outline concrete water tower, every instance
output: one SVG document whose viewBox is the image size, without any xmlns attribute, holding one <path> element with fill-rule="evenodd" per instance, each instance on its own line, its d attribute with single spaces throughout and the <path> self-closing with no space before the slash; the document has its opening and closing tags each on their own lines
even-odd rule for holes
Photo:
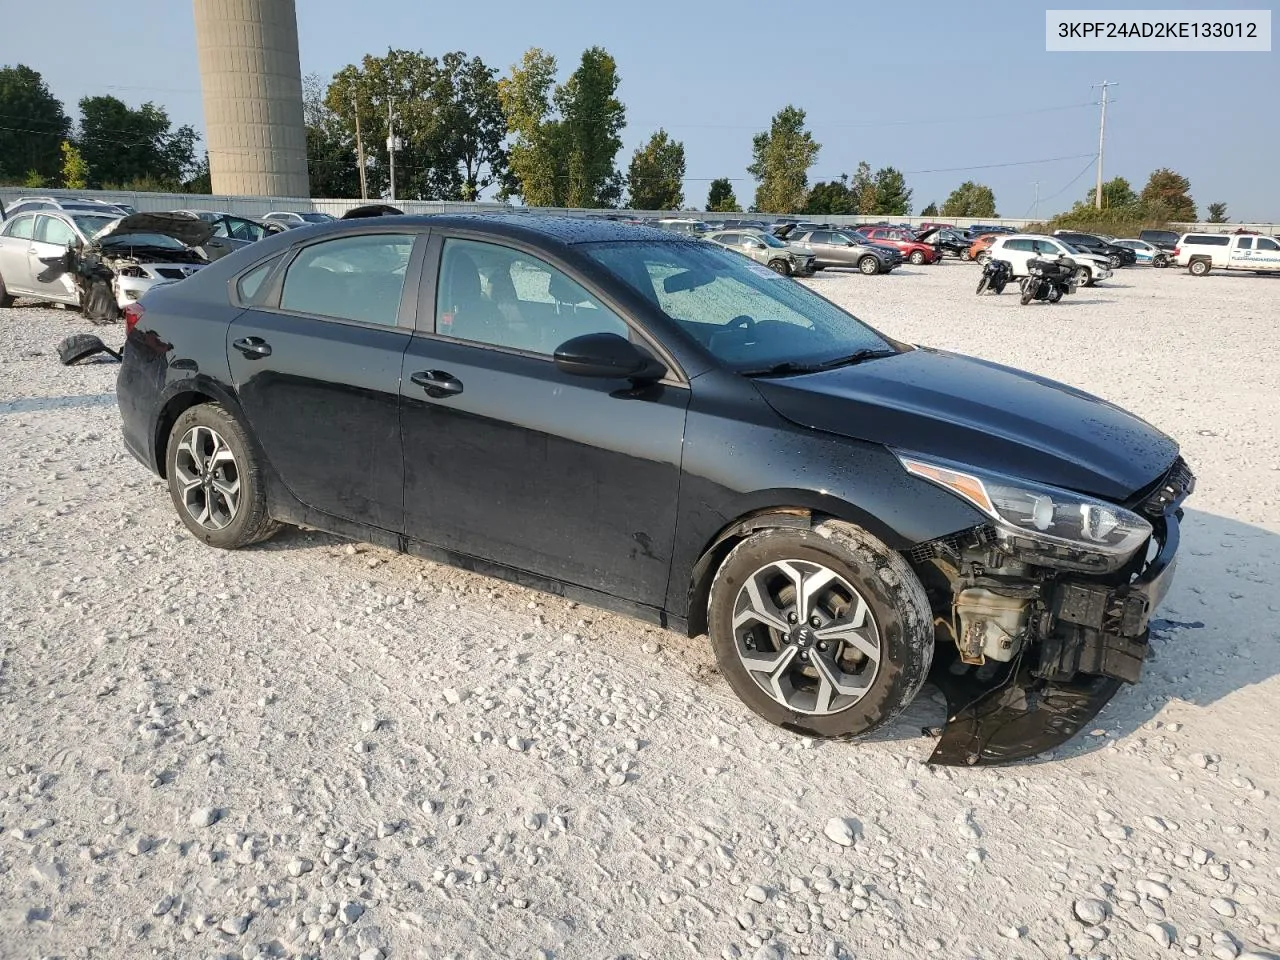
<svg viewBox="0 0 1280 960">
<path fill-rule="evenodd" d="M 212 184 L 214 194 L 307 197 L 309 192 L 295 0 L 194 0 L 195 25 Z"/>
</svg>

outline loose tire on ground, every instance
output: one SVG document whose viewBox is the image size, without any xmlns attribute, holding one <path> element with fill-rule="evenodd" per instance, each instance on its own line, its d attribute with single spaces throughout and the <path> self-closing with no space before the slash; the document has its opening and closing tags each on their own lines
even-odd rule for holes
<svg viewBox="0 0 1280 960">
<path fill-rule="evenodd" d="M 930 668 L 934 647 L 932 615 L 922 584 L 903 558 L 861 528 L 830 519 L 812 529 L 778 528 L 757 532 L 735 546 L 717 572 L 710 591 L 708 620 L 712 646 L 720 669 L 733 690 L 753 712 L 773 724 L 807 736 L 851 738 L 867 734 L 891 720 L 915 698 Z M 774 564 L 788 565 L 791 570 L 826 571 L 831 577 L 827 587 L 812 589 L 813 601 L 805 604 L 822 619 L 832 616 L 825 628 L 814 628 L 807 618 L 797 616 L 796 630 L 810 623 L 808 637 L 785 642 L 780 633 L 751 617 L 741 622 L 744 606 L 753 606 L 752 581 L 763 605 L 778 604 L 778 622 L 786 625 L 788 598 L 794 614 L 800 591 L 791 584 L 775 595 L 769 586 Z M 828 643 L 822 664 L 834 663 L 842 681 L 850 681 L 849 664 L 862 659 L 857 684 L 866 684 L 864 691 L 829 697 L 827 712 L 788 705 L 761 686 L 772 684 L 765 672 L 748 669 L 741 650 L 756 663 L 765 663 L 775 650 L 762 648 L 765 643 L 798 650 L 785 669 L 798 672 L 781 686 L 797 699 L 813 696 L 815 708 L 822 703 L 818 664 L 818 643 Z M 865 606 L 842 602 L 846 587 L 851 587 Z M 843 629 L 848 637 L 837 645 L 826 638 Z M 802 589 L 806 594 L 817 581 L 801 579 Z M 747 651 L 742 633 L 757 646 Z M 879 651 L 872 671 L 872 659 L 865 650 Z M 812 659 L 800 664 L 800 654 L 812 654 Z M 862 627 L 844 626 L 856 623 L 860 611 Z M 772 581 L 787 583 L 787 576 Z"/>
<path fill-rule="evenodd" d="M 180 415 L 170 432 L 166 449 L 166 474 L 173 503 L 183 524 L 197 537 L 209 545 L 223 549 L 237 549 L 268 539 L 281 528 L 268 514 L 265 490 L 254 448 L 240 423 L 220 404 L 206 403 L 190 407 Z"/>
</svg>

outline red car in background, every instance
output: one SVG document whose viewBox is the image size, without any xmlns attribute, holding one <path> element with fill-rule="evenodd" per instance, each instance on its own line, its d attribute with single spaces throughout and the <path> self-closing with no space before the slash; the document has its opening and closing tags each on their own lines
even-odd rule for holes
<svg viewBox="0 0 1280 960">
<path fill-rule="evenodd" d="M 941 252 L 936 246 L 918 239 L 912 231 L 899 227 L 869 226 L 860 228 L 858 231 L 876 243 L 893 247 L 899 250 L 905 259 L 913 265 L 930 264 L 938 262 L 941 258 Z"/>
</svg>

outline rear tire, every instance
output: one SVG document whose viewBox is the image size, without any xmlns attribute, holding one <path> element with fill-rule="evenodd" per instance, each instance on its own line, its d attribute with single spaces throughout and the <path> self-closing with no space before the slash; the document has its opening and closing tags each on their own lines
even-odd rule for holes
<svg viewBox="0 0 1280 960">
<path fill-rule="evenodd" d="M 1193 275 L 1199 277 L 1207 275 L 1211 269 L 1211 265 L 1209 261 L 1205 260 L 1194 260 L 1188 266 L 1188 271 Z"/>
<path fill-rule="evenodd" d="M 880 266 L 878 260 L 872 256 L 865 256 L 858 261 L 859 270 L 865 275 L 874 275 L 880 272 Z"/>
<path fill-rule="evenodd" d="M 3 277 L 0 277 L 0 308 L 7 308 L 13 305 L 15 298 L 8 293 L 3 281 Z"/>
<path fill-rule="evenodd" d="M 992 254 L 987 251 L 982 251 L 976 256 L 975 260 L 979 265 L 984 266 L 992 259 Z"/>
<path fill-rule="evenodd" d="M 791 276 L 791 270 L 789 262 L 779 259 L 768 262 L 769 268 L 780 275 L 787 276 Z"/>
<path fill-rule="evenodd" d="M 971 261 L 972 257 L 968 248 L 962 250 L 959 255 L 961 260 L 965 262 Z"/>
<path fill-rule="evenodd" d="M 778 528 L 761 531 L 739 542 L 725 559 L 712 582 L 708 611 L 709 634 L 719 669 L 735 693 L 757 716 L 803 736 L 852 738 L 864 735 L 887 723 L 913 700 L 925 679 L 935 650 L 932 614 L 922 585 L 903 557 L 860 528 L 831 519 L 812 529 Z"/>
<path fill-rule="evenodd" d="M 265 488 L 254 447 L 240 423 L 220 404 L 206 403 L 190 407 L 180 415 L 170 431 L 166 453 L 166 474 L 172 500 L 180 518 L 189 530 L 208 545 L 222 549 L 236 549 L 268 539 L 282 526 L 269 516 Z"/>
</svg>

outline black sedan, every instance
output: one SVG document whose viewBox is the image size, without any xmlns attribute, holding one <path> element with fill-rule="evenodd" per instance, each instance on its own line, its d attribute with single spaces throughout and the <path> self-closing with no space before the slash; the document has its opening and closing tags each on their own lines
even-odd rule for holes
<svg viewBox="0 0 1280 960">
<path fill-rule="evenodd" d="M 948 763 L 996 763 L 1030 755 L 1071 737 L 1143 665 L 1151 613 L 1169 586 L 1181 505 L 1194 483 L 1173 441 L 1133 415 L 1066 386 L 995 364 L 900 342 L 870 327 L 799 283 L 701 239 L 598 220 L 505 216 L 378 217 L 298 228 L 251 245 L 129 307 L 118 393 L 126 445 L 147 468 L 166 478 L 178 516 L 211 547 L 242 548 L 296 523 L 433 558 L 650 620 L 709 640 L 726 681 L 764 719 L 806 736 L 854 737 L 884 725 L 913 699 L 932 667 L 953 708 L 933 760 Z"/>
</svg>

